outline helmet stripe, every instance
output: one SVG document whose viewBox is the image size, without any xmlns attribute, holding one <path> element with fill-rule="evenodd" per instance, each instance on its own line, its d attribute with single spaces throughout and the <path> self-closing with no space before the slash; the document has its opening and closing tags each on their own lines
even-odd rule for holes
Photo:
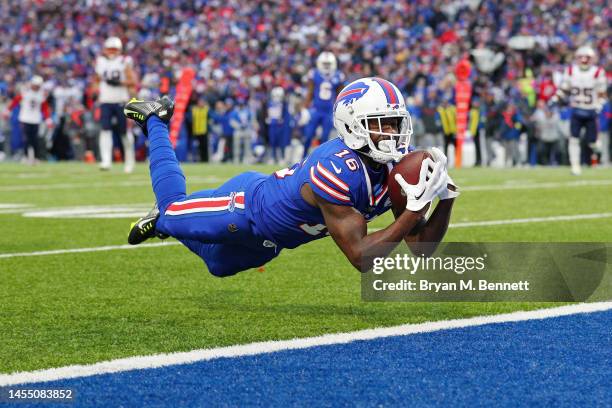
<svg viewBox="0 0 612 408">
<path fill-rule="evenodd" d="M 384 92 L 386 96 L 387 100 L 388 103 L 393 104 L 397 104 L 399 103 L 399 99 L 397 93 L 396 93 L 392 84 L 387 81 L 380 78 L 371 78 L 380 85 Z"/>
<path fill-rule="evenodd" d="M 345 97 L 352 94 L 358 94 L 362 92 L 364 90 L 361 88 L 355 88 L 357 89 L 353 89 L 347 90 L 342 92 L 338 95 L 337 100 L 340 100 Z"/>
</svg>

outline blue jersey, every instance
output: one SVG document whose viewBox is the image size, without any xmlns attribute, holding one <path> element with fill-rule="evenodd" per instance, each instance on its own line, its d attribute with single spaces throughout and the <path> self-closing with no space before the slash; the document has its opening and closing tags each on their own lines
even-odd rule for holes
<svg viewBox="0 0 612 408">
<path fill-rule="evenodd" d="M 302 162 L 263 178 L 250 187 L 250 195 L 251 202 L 245 207 L 250 209 L 250 215 L 258 230 L 282 248 L 294 248 L 307 242 L 325 237 L 327 233 L 323 216 L 319 208 L 311 206 L 302 198 L 301 191 L 304 184 L 308 184 L 316 194 L 331 203 L 356 208 L 368 222 L 389 209 L 392 205 L 387 192 L 387 181 L 392 165 L 383 165 L 377 170 L 367 167 L 362 159 L 341 140 L 337 138 L 321 145 L 316 149 Z"/>
<path fill-rule="evenodd" d="M 268 124 L 275 125 L 283 124 L 285 115 L 285 105 L 283 102 L 279 102 L 270 100 L 268 103 L 266 120 Z"/>
<path fill-rule="evenodd" d="M 210 117 L 214 123 L 218 126 L 221 132 L 221 136 L 229 136 L 233 134 L 233 129 L 230 124 L 230 112 L 219 113 L 213 110 L 209 112 Z"/>
<path fill-rule="evenodd" d="M 253 114 L 250 108 L 246 106 L 237 106 L 229 113 L 228 120 L 229 124 L 233 130 L 244 130 L 250 128 L 252 124 L 253 118 Z"/>
<path fill-rule="evenodd" d="M 337 88 L 344 83 L 344 75 L 338 71 L 328 76 L 323 75 L 320 71 L 316 69 L 310 73 L 310 79 L 313 83 L 313 107 L 318 110 L 332 112 L 334 103 L 337 96 Z"/>
</svg>

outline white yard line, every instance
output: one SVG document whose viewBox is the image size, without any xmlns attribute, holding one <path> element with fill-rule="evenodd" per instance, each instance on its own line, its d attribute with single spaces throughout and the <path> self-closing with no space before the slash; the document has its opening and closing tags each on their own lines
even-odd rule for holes
<svg viewBox="0 0 612 408">
<path fill-rule="evenodd" d="M 473 185 L 462 187 L 460 191 L 494 191 L 517 190 L 561 188 L 566 187 L 571 188 L 576 187 L 612 185 L 612 180 L 576 180 L 578 181 L 562 182 L 528 183 L 516 184 Z M 32 191 L 36 191 L 64 189 L 77 189 L 115 187 L 129 187 L 148 186 L 152 183 L 148 180 L 135 180 L 132 181 L 94 182 L 90 183 L 72 183 L 42 184 L 30 185 L 26 184 L 7 186 L 0 186 L 0 192 Z M 188 182 L 195 183 L 218 183 L 225 180 L 215 176 L 210 176 L 200 177 L 196 176 L 188 178 Z"/>
<path fill-rule="evenodd" d="M 208 349 L 201 349 L 185 352 L 131 357 L 107 361 L 86 365 L 75 365 L 41 370 L 0 375 L 0 386 L 6 386 L 29 383 L 43 382 L 144 369 L 148 369 L 199 362 L 221 358 L 231 358 L 263 354 L 289 350 L 305 349 L 314 347 L 348 343 L 397 336 L 401 336 L 492 324 L 544 319 L 577 314 L 606 311 L 612 309 L 612 302 L 601 302 L 571 305 L 530 311 L 521 311 L 504 314 L 403 325 L 391 327 L 368 329 L 344 333 L 328 334 L 314 337 L 286 340 L 261 342 Z"/>
<path fill-rule="evenodd" d="M 517 219 L 495 220 L 467 222 L 451 223 L 449 228 L 458 228 L 488 226 L 529 223 L 552 222 L 607 218 L 612 217 L 612 213 L 595 213 L 593 214 L 584 214 L 527 218 Z M 0 259 L 6 258 L 25 257 L 49 255 L 56 255 L 70 253 L 81 253 L 143 248 L 172 245 L 178 245 L 179 242 L 172 241 L 149 244 L 144 244 L 136 246 L 127 245 L 118 245 L 97 247 L 64 249 L 29 252 L 0 254 Z M 380 228 L 369 228 L 370 233 L 382 229 Z"/>
<path fill-rule="evenodd" d="M 538 189 L 545 189 L 569 187 L 569 188 L 591 186 L 603 186 L 612 185 L 612 180 L 575 180 L 577 181 L 562 182 L 525 183 L 527 182 L 520 183 L 485 185 L 471 185 L 459 188 L 462 191 L 496 191 L 515 190 Z"/>
<path fill-rule="evenodd" d="M 63 254 L 72 253 L 77 253 L 100 252 L 115 250 L 143 249 L 155 247 L 178 245 L 181 243 L 173 240 L 168 242 L 162 242 L 147 244 L 143 244 L 135 246 L 127 244 L 123 245 L 118 245 L 95 247 L 52 250 L 16 253 L 0 254 L 0 259 L 7 258 L 26 257 Z"/>
<path fill-rule="evenodd" d="M 596 219 L 612 217 L 612 213 L 593 213 L 591 214 L 581 214 L 556 216 L 540 217 L 522 218 L 498 220 L 472 221 L 453 223 L 449 223 L 449 228 L 457 228 L 480 227 L 515 224 L 534 223 L 569 221 L 589 219 Z M 368 231 L 373 232 L 381 230 L 383 228 L 369 228 Z"/>
<path fill-rule="evenodd" d="M 46 184 L 26 184 L 7 186 L 0 186 L 0 192 L 34 191 L 66 189 L 79 189 L 115 187 L 130 187 L 151 186 L 151 180 L 134 180 L 132 181 L 95 182 L 87 183 L 68 183 Z M 218 183 L 224 180 L 214 176 L 210 176 L 208 177 L 195 177 L 189 178 L 188 182 L 193 183 Z"/>
<path fill-rule="evenodd" d="M 21 213 L 27 210 L 28 209 L 33 207 L 33 205 L 31 204 L 17 203 L 0 203 L 0 214 L 4 214 Z"/>
<path fill-rule="evenodd" d="M 152 205 L 150 204 L 131 205 L 127 204 L 126 205 L 116 204 L 118 205 L 96 206 L 80 206 L 72 207 L 44 208 L 32 209 L 22 212 L 22 216 L 28 218 L 85 218 L 89 219 L 96 218 L 132 218 L 137 219 L 149 212 Z"/>
<path fill-rule="evenodd" d="M 464 222 L 452 223 L 448 227 L 457 228 L 504 225 L 512 224 L 535 223 L 550 222 L 567 221 L 607 218 L 612 217 L 612 213 L 594 213 L 592 214 L 581 214 L 557 216 L 539 217 L 523 218 L 499 220 Z"/>
<path fill-rule="evenodd" d="M 151 181 L 116 181 L 114 182 L 102 182 L 80 183 L 68 183 L 46 184 L 30 185 L 26 184 L 9 186 L 0 186 L 0 192 L 34 191 L 54 190 L 63 189 L 78 189 L 114 187 L 126 187 L 149 186 Z"/>
<path fill-rule="evenodd" d="M 32 207 L 32 204 L 18 203 L 0 203 L 0 209 L 15 209 Z"/>
</svg>

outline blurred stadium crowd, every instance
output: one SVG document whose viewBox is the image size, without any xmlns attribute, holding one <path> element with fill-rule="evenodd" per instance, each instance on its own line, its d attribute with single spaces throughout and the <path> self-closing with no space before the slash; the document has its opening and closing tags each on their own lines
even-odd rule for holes
<svg viewBox="0 0 612 408">
<path fill-rule="evenodd" d="M 0 92 L 0 140 L 8 157 L 20 158 L 24 146 L 12 101 L 22 85 L 35 75 L 43 76 L 52 118 L 42 128 L 40 158 L 63 159 L 82 159 L 88 151 L 95 151 L 97 133 L 96 96 L 91 87 L 95 59 L 108 35 L 119 36 L 124 43 L 124 52 L 133 59 L 141 96 L 149 97 L 172 92 L 183 67 L 192 67 L 196 73 L 192 102 L 187 114 L 187 132 L 200 148 L 182 155 L 188 160 L 231 160 L 231 156 L 217 150 L 217 141 L 237 131 L 228 118 L 239 109 L 248 110 L 253 118 L 247 122 L 256 145 L 265 146 L 267 139 L 265 106 L 274 86 L 283 87 L 294 119 L 287 124 L 294 138 L 300 138 L 299 107 L 305 93 L 305 79 L 321 51 L 333 51 L 348 82 L 362 76 L 380 76 L 395 82 L 405 95 L 414 121 L 416 146 L 446 145 L 454 138 L 454 64 L 466 56 L 472 63 L 473 98 L 468 127 L 476 143 L 477 164 L 490 164 L 501 150 L 505 151 L 504 165 L 566 163 L 565 141 L 569 133 L 567 108 L 549 109 L 545 103 L 554 93 L 562 68 L 573 60 L 573 52 L 581 45 L 590 44 L 599 57 L 597 64 L 612 74 L 612 57 L 609 52 L 612 35 L 612 8 L 607 0 L 396 1 L 379 0 L 326 2 L 294 0 L 264 1 L 97 1 L 1 1 Z M 599 132 L 609 133 L 610 101 L 600 115 Z M 146 156 L 142 137 L 136 144 L 142 160 Z M 192 107 L 200 108 L 194 121 Z"/>
</svg>

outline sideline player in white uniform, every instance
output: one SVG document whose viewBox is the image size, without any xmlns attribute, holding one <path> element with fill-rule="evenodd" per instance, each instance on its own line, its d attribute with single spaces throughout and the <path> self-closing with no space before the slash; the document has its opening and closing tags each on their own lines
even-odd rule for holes
<svg viewBox="0 0 612 408">
<path fill-rule="evenodd" d="M 565 100 L 569 99 L 569 104 L 572 110 L 570 122 L 571 136 L 568 143 L 568 150 L 572 174 L 577 175 L 581 174 L 581 151 L 580 136 L 584 127 L 586 140 L 593 149 L 597 140 L 597 117 L 605 102 L 607 82 L 605 70 L 594 64 L 596 56 L 592 48 L 584 46 L 577 49 L 575 56 L 578 63 L 572 64 L 565 69 L 559 88 L 551 100 L 554 104 L 561 99 Z"/>
<path fill-rule="evenodd" d="M 20 107 L 18 118 L 20 123 L 23 137 L 25 142 L 24 149 L 25 154 L 24 158 L 30 164 L 36 163 L 38 159 L 42 157 L 39 147 L 39 133 L 40 125 L 44 122 L 49 129 L 53 124 L 50 115 L 50 109 L 47 102 L 48 94 L 42 87 L 45 80 L 36 74 L 22 90 L 12 101 L 5 116 L 8 117 L 9 113 L 19 105 Z"/>
<path fill-rule="evenodd" d="M 130 99 L 130 95 L 135 95 L 136 77 L 132 65 L 132 58 L 122 54 L 122 41 L 116 37 L 109 37 L 104 43 L 104 49 L 102 54 L 96 58 L 95 69 L 94 88 L 99 91 L 98 100 L 100 104 L 101 116 L 101 129 L 99 138 L 100 162 L 100 170 L 110 170 L 112 162 L 113 143 L 112 132 L 113 128 L 121 135 L 124 147 L 125 161 L 125 173 L 133 172 L 135 158 L 134 145 L 134 138 L 131 130 L 127 129 L 126 122 L 123 112 L 123 105 Z"/>
</svg>

